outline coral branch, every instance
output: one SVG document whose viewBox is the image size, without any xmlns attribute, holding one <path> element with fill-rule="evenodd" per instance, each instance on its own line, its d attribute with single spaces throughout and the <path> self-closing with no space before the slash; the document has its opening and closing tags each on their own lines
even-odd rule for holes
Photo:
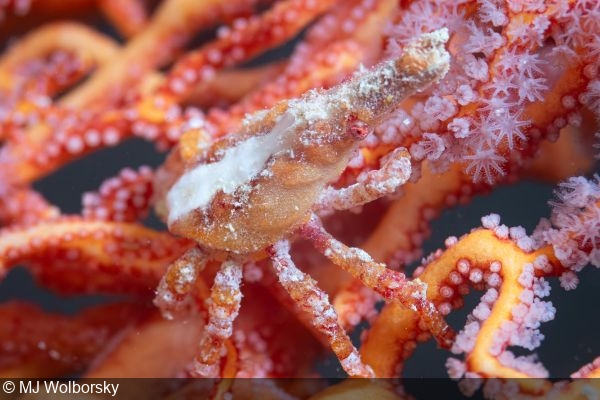
<svg viewBox="0 0 600 400">
<path fill-rule="evenodd" d="M 0 339 L 3 345 L 0 357 L 0 370 L 3 377 L 29 378 L 34 377 L 57 377 L 85 370 L 90 364 L 103 350 L 106 342 L 119 332 L 123 326 L 139 317 L 141 305 L 123 303 L 102 306 L 88 309 L 73 317 L 47 313 L 30 304 L 18 302 L 11 302 L 0 305 L 1 324 Z"/>
<path fill-rule="evenodd" d="M 130 291 L 146 293 L 154 287 L 164 272 L 169 262 L 179 256 L 189 246 L 188 242 L 137 225 L 95 221 L 87 221 L 78 217 L 62 217 L 50 221 L 40 222 L 31 226 L 6 228 L 0 232 L 0 265 L 4 274 L 9 268 L 22 263 L 34 265 L 33 271 L 41 280 L 62 290 L 86 293 L 97 291 L 121 292 Z"/>
</svg>

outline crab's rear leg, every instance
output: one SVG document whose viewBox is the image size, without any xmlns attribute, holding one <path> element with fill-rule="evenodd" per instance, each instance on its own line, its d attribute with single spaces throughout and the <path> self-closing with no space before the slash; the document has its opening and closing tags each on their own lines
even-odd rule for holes
<svg viewBox="0 0 600 400">
<path fill-rule="evenodd" d="M 325 292 L 320 289 L 312 278 L 298 269 L 291 259 L 289 252 L 289 242 L 284 240 L 277 243 L 268 249 L 271 256 L 276 273 L 281 284 L 301 309 L 309 314 L 313 324 L 327 339 L 332 349 L 340 361 L 344 369 L 350 376 L 361 377 L 374 377 L 373 369 L 362 363 L 359 353 L 352 343 L 349 337 L 339 322 L 338 317 Z"/>
<path fill-rule="evenodd" d="M 207 255 L 197 247 L 193 247 L 187 251 L 170 265 L 158 286 L 154 303 L 160 310 L 164 318 L 168 319 L 172 319 L 179 314 L 185 314 L 189 312 L 202 307 L 202 302 L 209 296 L 209 291 L 203 279 L 199 276 L 200 272 L 204 269 L 208 260 Z"/>
<path fill-rule="evenodd" d="M 209 258 L 203 251 L 196 247 L 191 249 L 170 265 L 159 285 L 154 303 L 161 311 L 164 317 L 170 319 L 178 314 L 193 311 L 199 308 L 205 303 L 208 314 L 208 320 L 201 335 L 199 350 L 191 374 L 200 377 L 220 377 L 222 373 L 220 366 L 223 353 L 226 346 L 233 346 L 226 342 L 232 337 L 233 323 L 239 312 L 242 295 L 240 289 L 242 274 L 242 267 L 240 263 L 230 260 L 225 261 L 215 276 L 213 285 L 210 291 L 199 274 L 205 267 Z"/>
<path fill-rule="evenodd" d="M 312 241 L 316 249 L 326 256 L 330 261 L 339 266 L 359 280 L 366 286 L 377 292 L 387 301 L 397 301 L 418 313 L 421 319 L 440 345 L 447 348 L 452 344 L 454 333 L 434 305 L 426 297 L 426 284 L 417 279 L 411 281 L 406 279 L 404 274 L 388 269 L 384 264 L 375 262 L 363 249 L 348 247 L 331 236 L 322 226 L 318 218 L 314 214 L 310 221 L 302 227 L 301 234 L 306 238 Z"/>
</svg>

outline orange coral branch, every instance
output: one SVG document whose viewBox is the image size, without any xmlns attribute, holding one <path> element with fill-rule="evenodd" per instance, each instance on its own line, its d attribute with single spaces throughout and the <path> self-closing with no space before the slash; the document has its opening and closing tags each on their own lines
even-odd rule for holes
<svg viewBox="0 0 600 400">
<path fill-rule="evenodd" d="M 47 313 L 32 305 L 18 302 L 10 302 L 0 305 L 0 318 L 2 322 L 0 329 L 0 339 L 3 347 L 0 356 L 0 374 L 4 377 L 32 378 L 47 377 L 57 377 L 82 371 L 86 369 L 94 358 L 104 350 L 107 341 L 119 332 L 122 326 L 139 317 L 140 309 L 138 304 L 123 303 L 99 306 L 85 310 L 73 317 Z"/>
<path fill-rule="evenodd" d="M 187 241 L 183 241 L 138 225 L 87 220 L 77 217 L 61 217 L 56 219 L 38 223 L 27 227 L 12 227 L 3 230 L 0 237 L 0 265 L 4 274 L 8 268 L 24 262 L 35 263 L 34 273 L 49 284 L 53 282 L 62 290 L 87 293 L 100 290 L 114 292 L 132 291 L 146 293 L 152 290 L 164 272 L 169 262 L 180 255 L 189 245 Z M 90 280 L 91 275 L 96 277 Z"/>
</svg>

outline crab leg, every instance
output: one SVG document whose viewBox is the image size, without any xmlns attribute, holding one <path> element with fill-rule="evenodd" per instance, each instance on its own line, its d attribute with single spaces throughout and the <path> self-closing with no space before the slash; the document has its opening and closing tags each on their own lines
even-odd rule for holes
<svg viewBox="0 0 600 400">
<path fill-rule="evenodd" d="M 314 214 L 310 221 L 302 227 L 301 234 L 313 243 L 316 249 L 324 255 L 332 262 L 342 268 L 356 278 L 361 280 L 364 285 L 375 291 L 388 301 L 398 301 L 408 308 L 418 313 L 422 320 L 441 346 L 447 347 L 451 345 L 454 334 L 434 305 L 426 297 L 427 285 L 418 279 L 412 280 L 407 280 L 404 274 L 389 269 L 382 263 L 375 262 L 367 253 L 360 249 L 348 247 L 331 236 L 322 226 L 318 218 Z"/>
<path fill-rule="evenodd" d="M 167 319 L 173 319 L 174 316 L 185 310 L 193 309 L 197 306 L 196 301 L 201 301 L 208 298 L 208 289 L 199 275 L 204 269 L 208 260 L 206 254 L 195 246 L 187 251 L 179 258 L 170 264 L 167 271 L 161 280 L 158 286 L 154 303 L 161 311 L 162 315 Z"/>
<path fill-rule="evenodd" d="M 194 361 L 194 370 L 190 372 L 197 377 L 218 377 L 220 373 L 220 362 L 225 343 L 233 334 L 233 323 L 239 312 L 242 295 L 240 288 L 242 276 L 242 265 L 234 260 L 227 260 L 222 265 L 220 271 L 216 274 L 210 296 L 207 300 L 208 322 L 203 332 L 200 342 L 199 354 Z"/>
<path fill-rule="evenodd" d="M 294 264 L 289 253 L 289 242 L 284 240 L 278 242 L 268 250 L 272 258 L 274 267 L 280 283 L 302 310 L 310 314 L 314 326 L 325 335 L 332 349 L 340 361 L 344 369 L 350 376 L 363 377 L 374 377 L 374 373 L 370 367 L 362 362 L 358 351 L 352 343 L 349 337 L 339 322 L 337 314 L 329 301 L 326 293 L 320 289 L 312 278 L 298 269 Z"/>
<path fill-rule="evenodd" d="M 357 183 L 341 189 L 336 189 L 330 186 L 323 191 L 316 206 L 317 210 L 325 212 L 332 210 L 345 210 L 371 202 L 386 195 L 393 193 L 409 179 L 411 174 L 411 170 L 410 156 L 407 150 L 403 148 L 398 148 L 386 156 L 382 161 L 382 165 L 380 169 L 371 171 L 360 175 Z"/>
</svg>

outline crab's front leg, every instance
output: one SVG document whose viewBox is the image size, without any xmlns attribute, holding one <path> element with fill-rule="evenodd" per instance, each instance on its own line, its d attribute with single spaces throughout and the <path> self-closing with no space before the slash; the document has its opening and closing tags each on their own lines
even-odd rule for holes
<svg viewBox="0 0 600 400">
<path fill-rule="evenodd" d="M 318 287 L 314 279 L 300 271 L 294 264 L 289 253 L 289 241 L 283 240 L 270 247 L 268 251 L 272 259 L 274 267 L 280 283 L 299 307 L 310 315 L 313 324 L 317 330 L 324 334 L 334 352 L 340 361 L 344 369 L 350 376 L 361 377 L 374 377 L 373 371 L 369 366 L 362 363 L 360 356 L 344 329 L 339 322 L 337 314 L 328 299 L 327 294 Z"/>
<path fill-rule="evenodd" d="M 449 348 L 453 341 L 454 333 L 431 301 L 427 299 L 426 293 L 427 285 L 419 280 L 408 281 L 404 274 L 389 269 L 384 264 L 375 262 L 363 249 L 348 247 L 331 236 L 322 226 L 317 216 L 313 215 L 310 221 L 302 227 L 301 234 L 306 238 L 312 241 L 317 250 L 327 257 L 330 261 L 339 266 L 359 280 L 366 286 L 375 291 L 387 301 L 397 301 L 417 313 L 441 346 Z"/>
<path fill-rule="evenodd" d="M 319 199 L 314 208 L 320 214 L 325 214 L 334 210 L 345 210 L 371 202 L 385 196 L 393 193 L 409 179 L 411 174 L 411 167 L 410 156 L 408 152 L 405 148 L 397 148 L 389 154 L 384 157 L 381 168 L 362 174 L 358 177 L 357 182 L 347 187 L 339 189 L 330 186 L 324 189 Z"/>
</svg>

